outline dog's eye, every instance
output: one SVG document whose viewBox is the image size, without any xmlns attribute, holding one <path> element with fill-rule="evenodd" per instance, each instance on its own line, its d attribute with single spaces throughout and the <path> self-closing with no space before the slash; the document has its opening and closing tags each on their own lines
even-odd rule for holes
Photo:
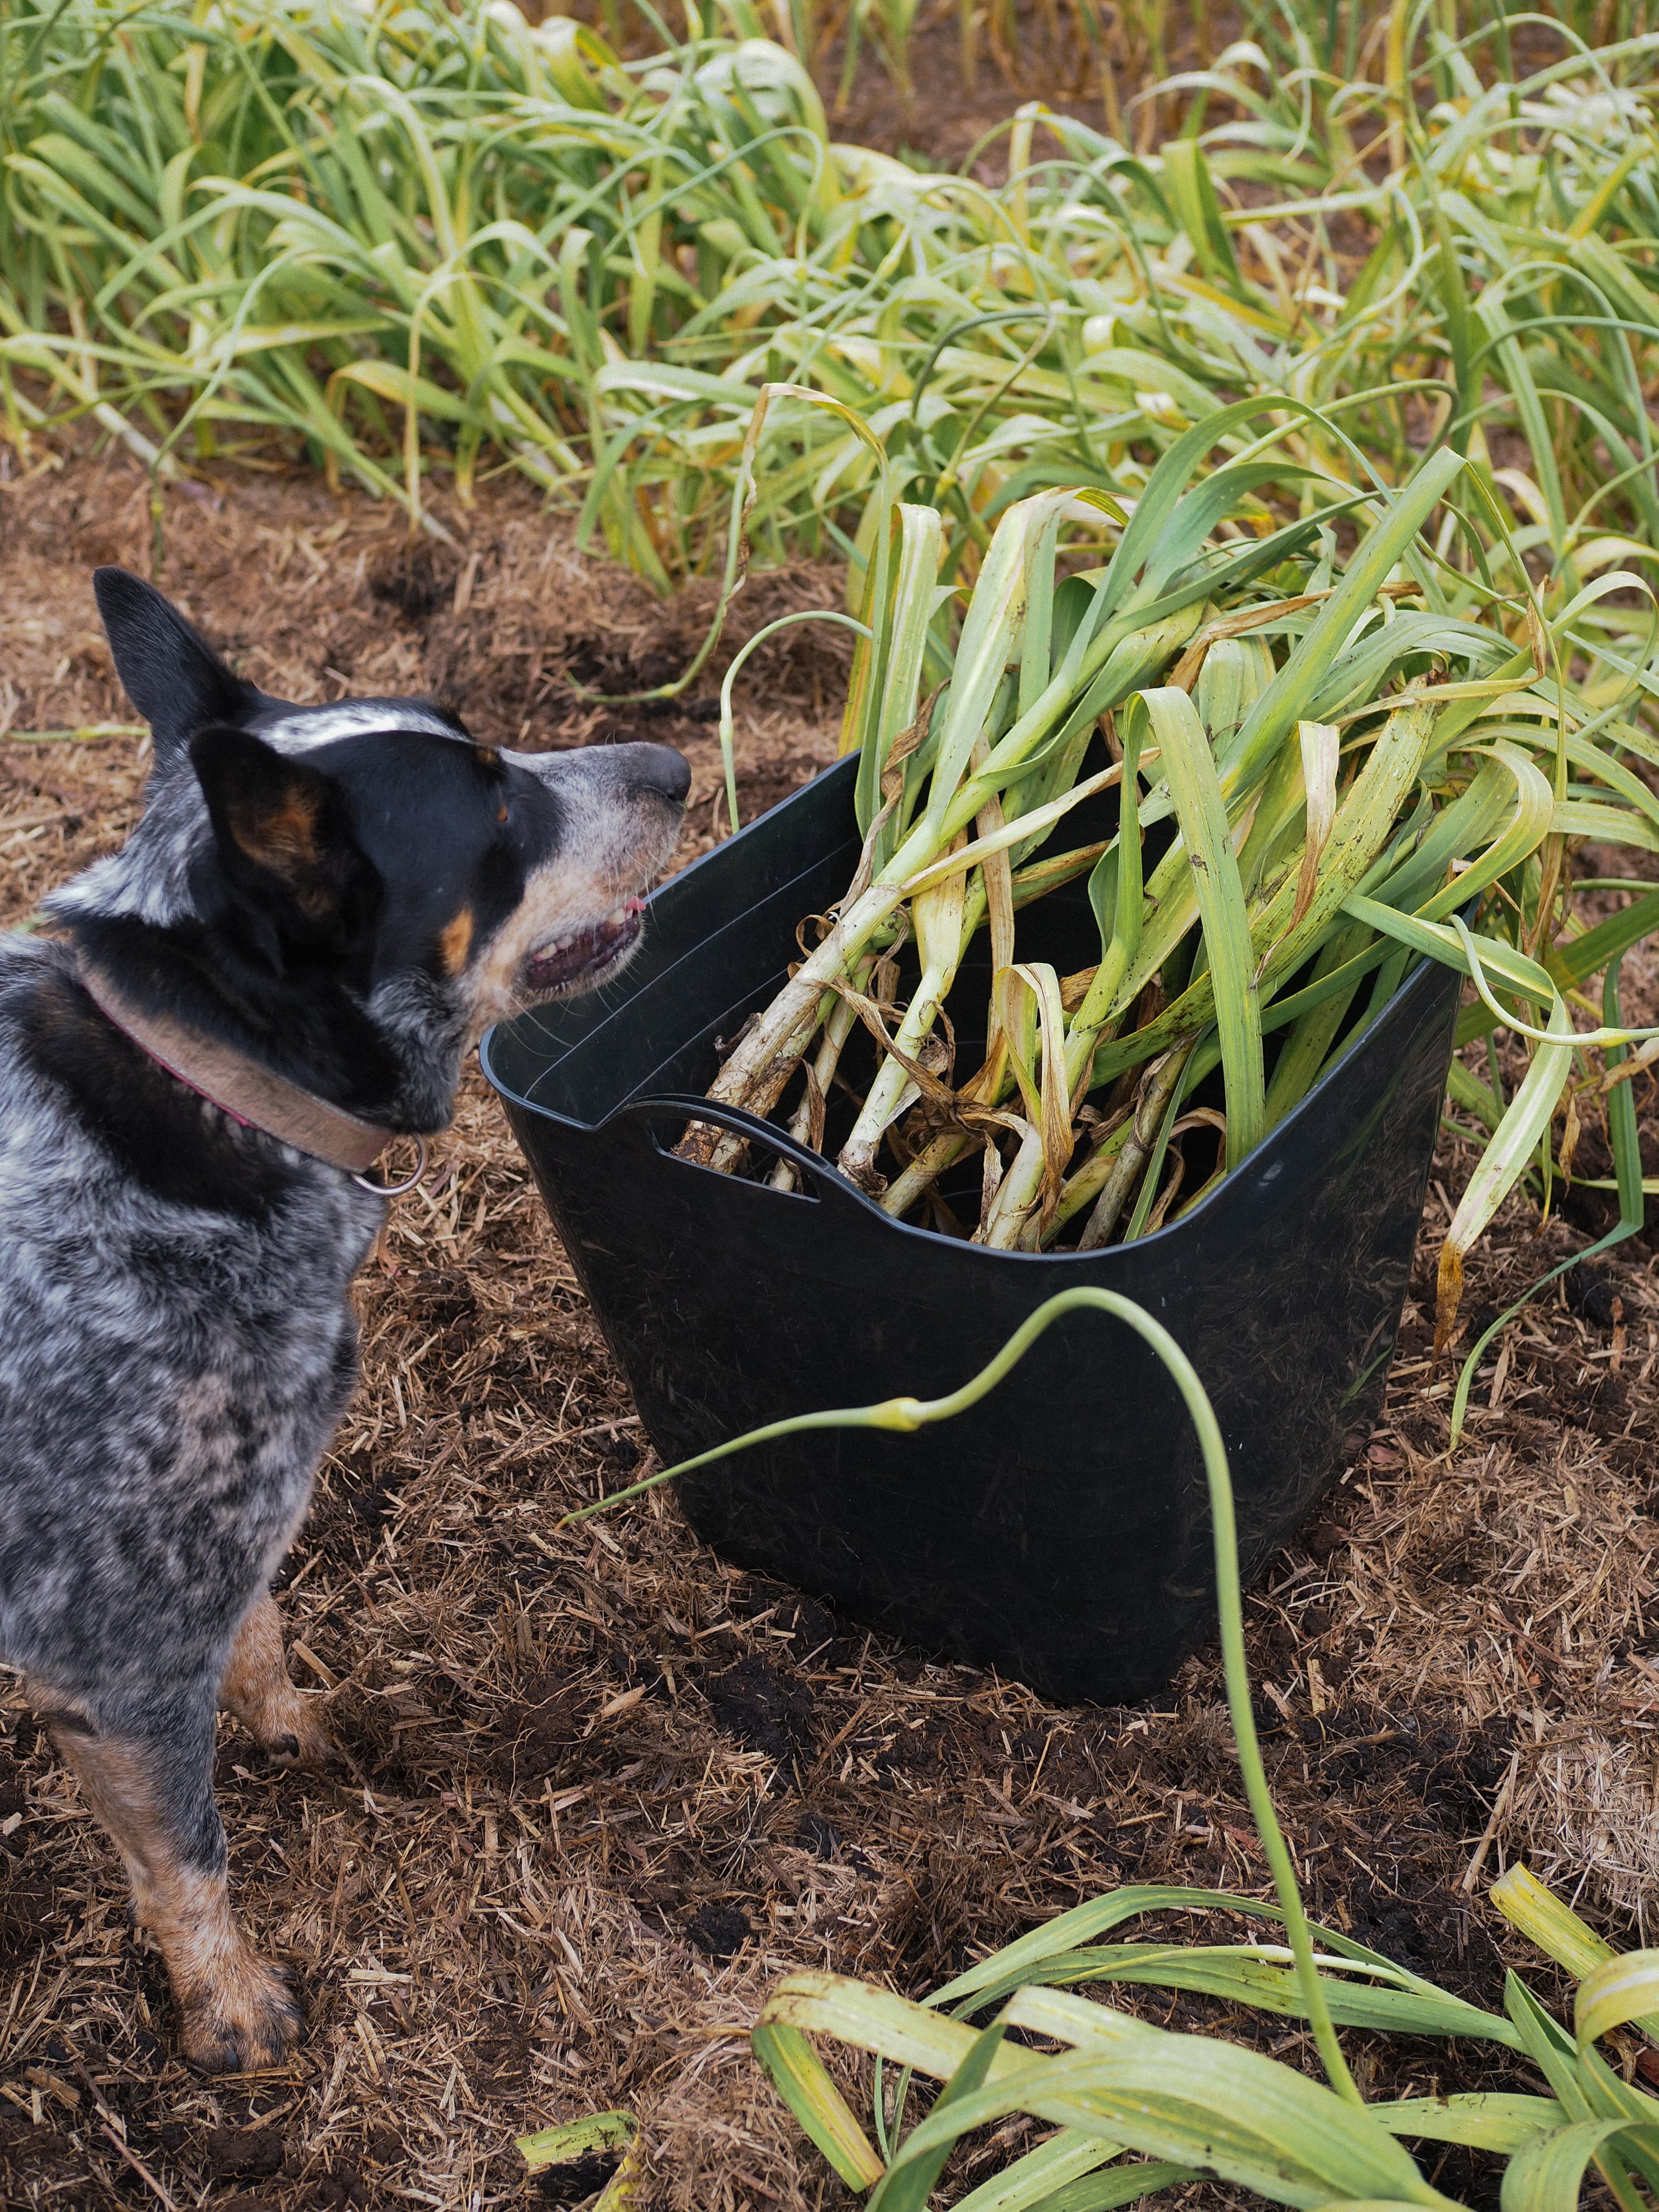
<svg viewBox="0 0 1659 2212">
<path fill-rule="evenodd" d="M 506 803 L 502 802 L 499 808 L 496 818 L 498 824 L 502 824 L 507 822 L 508 816 L 508 809 Z"/>
</svg>

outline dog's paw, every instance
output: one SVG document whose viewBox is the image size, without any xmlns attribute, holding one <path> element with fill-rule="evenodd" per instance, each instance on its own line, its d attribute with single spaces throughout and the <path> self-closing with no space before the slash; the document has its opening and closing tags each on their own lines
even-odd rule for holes
<svg viewBox="0 0 1659 2212">
<path fill-rule="evenodd" d="M 244 2073 L 280 2064 L 301 2033 L 303 2022 L 300 2007 L 283 1977 L 251 1952 L 245 1952 L 234 1968 L 183 2007 L 182 2040 L 185 2057 L 196 2068 L 209 2073 Z"/>
<path fill-rule="evenodd" d="M 321 1698 L 290 1691 L 286 1698 L 272 1700 L 256 1715 L 241 1716 L 262 1752 L 273 1764 L 283 1767 L 325 1767 L 337 1764 L 340 1756 L 319 1712 Z"/>
<path fill-rule="evenodd" d="M 328 1731 L 308 1701 L 304 1701 L 291 1717 L 289 1724 L 263 1742 L 262 1747 L 273 1763 L 284 1767 L 327 1768 L 340 1764 L 340 1753 Z"/>
</svg>

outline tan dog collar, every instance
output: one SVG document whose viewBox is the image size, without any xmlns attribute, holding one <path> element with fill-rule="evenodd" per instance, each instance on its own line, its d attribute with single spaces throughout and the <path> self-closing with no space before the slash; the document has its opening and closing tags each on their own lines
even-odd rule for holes
<svg viewBox="0 0 1659 2212">
<path fill-rule="evenodd" d="M 414 1187 L 424 1173 L 427 1151 L 422 1139 L 416 1174 L 404 1183 L 389 1187 L 366 1180 L 366 1172 L 398 1133 L 357 1118 L 264 1067 L 233 1047 L 199 1034 L 169 1017 L 138 1009 L 104 971 L 82 957 L 77 963 L 76 975 L 83 989 L 112 1024 L 177 1080 L 244 1127 L 254 1128 L 346 1173 L 378 1194 L 389 1196 Z"/>
</svg>

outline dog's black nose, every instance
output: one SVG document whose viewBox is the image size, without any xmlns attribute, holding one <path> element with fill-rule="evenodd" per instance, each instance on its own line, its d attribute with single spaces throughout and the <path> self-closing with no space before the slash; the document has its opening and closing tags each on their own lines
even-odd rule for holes
<svg viewBox="0 0 1659 2212">
<path fill-rule="evenodd" d="M 673 749 L 659 744 L 641 744 L 633 748 L 637 763 L 633 778 L 637 787 L 656 792 L 676 805 L 684 805 L 690 787 L 690 768 L 684 757 Z"/>
</svg>

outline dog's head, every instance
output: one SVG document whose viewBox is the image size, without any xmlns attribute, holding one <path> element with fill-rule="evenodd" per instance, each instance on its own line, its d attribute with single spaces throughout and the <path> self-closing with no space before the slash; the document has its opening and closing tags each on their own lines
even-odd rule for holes
<svg viewBox="0 0 1659 2212">
<path fill-rule="evenodd" d="M 401 1062 L 477 1036 L 485 1024 L 538 1000 L 588 989 L 617 973 L 639 939 L 643 893 L 673 848 L 690 778 L 684 759 L 668 748 L 634 743 L 532 756 L 478 745 L 456 716 L 424 698 L 371 698 L 306 708 L 270 697 L 234 674 L 157 590 L 127 572 L 107 567 L 94 580 L 114 662 L 131 700 L 152 726 L 155 762 L 144 817 L 125 847 L 54 896 L 50 909 L 71 927 L 193 934 L 200 960 L 291 1007 L 297 996 L 344 993 L 381 1034 L 406 1032 Z"/>
</svg>

